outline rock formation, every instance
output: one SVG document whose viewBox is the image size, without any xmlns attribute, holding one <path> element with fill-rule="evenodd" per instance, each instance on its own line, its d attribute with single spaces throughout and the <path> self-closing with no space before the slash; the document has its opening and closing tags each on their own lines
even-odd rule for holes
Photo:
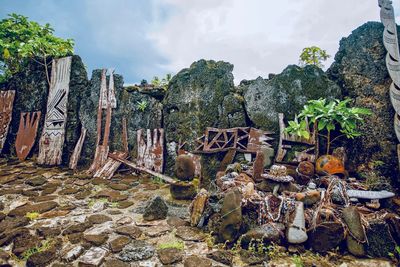
<svg viewBox="0 0 400 267">
<path fill-rule="evenodd" d="M 398 166 L 396 148 L 397 141 L 393 125 L 394 110 L 390 102 L 389 89 L 391 82 L 385 63 L 386 51 L 382 39 L 382 35 L 384 28 L 382 24 L 377 22 L 368 22 L 352 32 L 350 36 L 343 38 L 340 42 L 340 47 L 338 52 L 335 56 L 335 61 L 328 71 L 329 76 L 343 88 L 343 95 L 355 99 L 354 105 L 360 107 L 368 108 L 372 110 L 373 115 L 368 117 L 364 124 L 360 127 L 361 137 L 349 141 L 347 146 L 348 152 L 348 168 L 352 171 L 365 171 L 375 166 L 374 162 L 380 161 L 386 164 L 378 168 L 385 176 L 394 177 L 398 171 Z"/>
<path fill-rule="evenodd" d="M 224 128 L 242 126 L 246 126 L 245 114 L 239 97 L 234 94 L 234 87 L 232 70 L 234 65 L 221 61 L 217 62 L 213 61 L 200 60 L 193 63 L 189 68 L 181 70 L 177 75 L 172 78 L 166 95 L 163 102 L 164 127 L 166 134 L 167 147 L 169 147 L 166 165 L 167 172 L 172 174 L 175 161 L 177 145 L 181 142 L 187 142 L 187 149 L 191 151 L 195 148 L 195 139 L 202 136 L 206 127 Z"/>
<path fill-rule="evenodd" d="M 242 82 L 239 87 L 244 96 L 246 112 L 256 128 L 273 131 L 279 134 L 278 113 L 284 113 L 285 118 L 288 120 L 294 119 L 295 114 L 299 113 L 308 100 L 323 98 L 331 99 L 340 97 L 341 93 L 340 87 L 330 80 L 324 72 L 320 68 L 313 66 L 307 66 L 303 68 L 295 65 L 290 65 L 280 74 L 278 74 L 269 80 L 259 77 L 255 80 Z"/>
</svg>

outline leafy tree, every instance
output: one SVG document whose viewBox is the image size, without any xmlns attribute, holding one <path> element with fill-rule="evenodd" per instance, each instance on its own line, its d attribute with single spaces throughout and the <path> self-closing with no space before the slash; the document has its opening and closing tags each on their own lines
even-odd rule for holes
<svg viewBox="0 0 400 267">
<path fill-rule="evenodd" d="M 320 99 L 318 100 L 314 100 L 308 101 L 307 105 L 305 105 L 302 111 L 297 115 L 293 121 L 289 121 L 289 125 L 286 129 L 287 133 L 295 134 L 305 138 L 310 138 L 309 134 L 306 128 L 307 126 L 305 119 L 307 118 L 312 123 L 317 123 L 319 134 L 327 139 L 327 146 L 326 150 L 328 155 L 332 143 L 338 139 L 344 136 L 347 138 L 352 139 L 361 135 L 357 128 L 359 123 L 363 122 L 362 115 L 371 115 L 372 113 L 369 109 L 354 107 L 347 107 L 351 99 L 347 99 L 342 101 L 338 100 L 331 101 L 328 103 L 326 99 Z M 342 133 L 332 139 L 331 136 L 331 132 L 337 129 Z M 323 132 L 327 134 L 320 134 Z"/>
<path fill-rule="evenodd" d="M 300 64 L 303 65 L 314 65 L 319 67 L 322 68 L 323 66 L 322 62 L 326 61 L 326 60 L 331 56 L 327 54 L 326 50 L 324 50 L 316 46 L 310 46 L 312 47 L 307 47 L 303 49 L 301 54 L 300 57 Z"/>
<path fill-rule="evenodd" d="M 7 79 L 12 75 L 18 72 L 22 64 L 26 59 L 30 58 L 44 66 L 48 83 L 50 84 L 50 79 L 48 73 L 48 67 L 51 62 L 48 62 L 49 57 L 61 57 L 73 54 L 74 41 L 71 39 L 63 39 L 53 35 L 54 30 L 49 24 L 41 25 L 33 21 L 29 21 L 27 17 L 12 13 L 7 18 L 0 21 L 0 74 L 3 80 Z"/>
</svg>

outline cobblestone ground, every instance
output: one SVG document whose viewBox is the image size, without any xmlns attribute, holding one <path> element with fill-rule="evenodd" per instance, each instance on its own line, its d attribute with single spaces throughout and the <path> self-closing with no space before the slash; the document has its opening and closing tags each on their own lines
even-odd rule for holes
<svg viewBox="0 0 400 267">
<path fill-rule="evenodd" d="M 274 248 L 269 254 L 271 259 L 267 261 L 259 256 L 236 250 L 225 250 L 213 244 L 209 234 L 204 233 L 188 224 L 188 207 L 190 202 L 171 200 L 168 185 L 161 184 L 147 176 L 138 176 L 127 171 L 117 174 L 111 181 L 91 177 L 81 173 L 74 173 L 68 169 L 39 167 L 33 161 L 19 162 L 15 160 L 0 159 L 0 266 L 108 266 L 112 267 L 127 266 L 186 266 L 190 267 L 215 266 L 245 266 L 249 264 L 261 266 L 340 266 L 395 266 L 389 262 L 382 260 L 357 260 L 349 256 L 339 257 L 335 255 L 320 257 L 312 254 L 298 257 L 292 255 L 280 248 Z M 157 195 L 165 199 L 168 205 L 168 215 L 166 219 L 148 222 L 143 220 L 143 214 L 147 202 Z"/>
</svg>

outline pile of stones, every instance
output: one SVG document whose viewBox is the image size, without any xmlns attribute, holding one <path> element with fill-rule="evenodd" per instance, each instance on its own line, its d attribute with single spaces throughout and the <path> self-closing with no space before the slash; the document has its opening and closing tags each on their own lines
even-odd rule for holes
<svg viewBox="0 0 400 267">
<path fill-rule="evenodd" d="M 343 253 L 349 253 L 357 257 L 396 257 L 396 250 L 400 243 L 400 233 L 399 198 L 393 193 L 385 190 L 369 191 L 366 185 L 359 180 L 348 176 L 339 158 L 332 156 L 322 156 L 316 164 L 306 161 L 302 162 L 295 168 L 285 165 L 273 165 L 267 171 L 255 161 L 251 164 L 247 163 L 235 163 L 228 166 L 225 171 L 217 173 L 214 190 L 201 190 L 193 201 L 191 207 L 191 224 L 213 234 L 216 240 L 229 246 L 256 251 L 274 244 L 285 247 L 292 251 L 303 251 L 307 249 L 322 254 L 338 250 Z"/>
</svg>

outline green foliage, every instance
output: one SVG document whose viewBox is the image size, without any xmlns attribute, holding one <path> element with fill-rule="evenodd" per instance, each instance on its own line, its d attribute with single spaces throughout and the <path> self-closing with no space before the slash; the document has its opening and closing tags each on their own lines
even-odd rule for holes
<svg viewBox="0 0 400 267">
<path fill-rule="evenodd" d="M 41 245 L 31 248 L 25 251 L 21 256 L 21 260 L 27 261 L 25 260 L 27 260 L 33 255 L 37 253 L 43 252 L 49 249 L 51 246 L 53 242 L 50 240 L 44 240 L 41 244 Z"/>
<path fill-rule="evenodd" d="M 360 136 L 362 134 L 357 130 L 358 124 L 363 122 L 363 115 L 371 115 L 372 113 L 369 109 L 354 107 L 349 107 L 348 105 L 351 99 L 347 99 L 342 101 L 337 99 L 328 103 L 326 99 L 320 99 L 318 100 L 310 100 L 304 107 L 300 114 L 293 121 L 289 121 L 289 126 L 286 130 L 287 133 L 294 134 L 305 138 L 309 138 L 309 134 L 307 130 L 307 126 L 306 119 L 312 123 L 317 123 L 319 132 L 327 132 L 327 135 L 321 135 L 327 138 L 327 153 L 328 155 L 331 143 L 341 136 L 345 136 L 350 139 Z M 338 129 L 342 134 L 331 140 L 331 131 L 337 130 Z"/>
<path fill-rule="evenodd" d="M 174 241 L 163 243 L 162 243 L 158 245 L 158 249 L 162 249 L 173 248 L 181 250 L 184 250 L 185 246 L 183 241 L 175 240 Z"/>
<path fill-rule="evenodd" d="M 36 212 L 30 212 L 26 213 L 25 217 L 26 217 L 30 220 L 34 220 L 38 218 L 40 215 L 40 213 Z"/>
<path fill-rule="evenodd" d="M 331 56 L 327 54 L 326 50 L 324 50 L 316 46 L 310 46 L 312 47 L 307 47 L 303 49 L 301 54 L 300 57 L 300 64 L 303 65 L 314 65 L 319 67 L 322 68 L 323 66 L 322 62 L 326 61 L 326 60 Z"/>
<path fill-rule="evenodd" d="M 142 112 L 144 112 L 148 106 L 148 102 L 145 100 L 143 100 L 137 103 L 137 109 Z"/>
<path fill-rule="evenodd" d="M 74 40 L 70 39 L 63 39 L 53 35 L 54 30 L 49 24 L 41 25 L 33 21 L 29 21 L 27 17 L 12 13 L 7 18 L 0 21 L 0 75 L 3 81 L 19 71 L 22 64 L 26 59 L 31 58 L 35 60 L 39 58 L 41 59 L 37 62 L 45 67 L 48 82 L 50 82 L 47 71 L 48 63 L 47 61 L 48 57 L 62 57 L 73 53 Z"/>
<path fill-rule="evenodd" d="M 98 199 L 91 199 L 89 203 L 88 202 L 88 207 L 91 208 L 98 202 L 104 203 L 108 203 L 108 199 L 106 198 L 100 198 Z"/>
<path fill-rule="evenodd" d="M 294 255 L 292 258 L 292 260 L 296 267 L 303 267 L 304 265 L 302 260 L 298 255 Z"/>
<path fill-rule="evenodd" d="M 165 77 L 160 80 L 161 79 L 157 76 L 154 76 L 151 82 L 151 84 L 155 87 L 161 87 L 165 89 L 166 90 L 170 81 L 172 78 L 172 74 L 168 73 Z"/>
</svg>

